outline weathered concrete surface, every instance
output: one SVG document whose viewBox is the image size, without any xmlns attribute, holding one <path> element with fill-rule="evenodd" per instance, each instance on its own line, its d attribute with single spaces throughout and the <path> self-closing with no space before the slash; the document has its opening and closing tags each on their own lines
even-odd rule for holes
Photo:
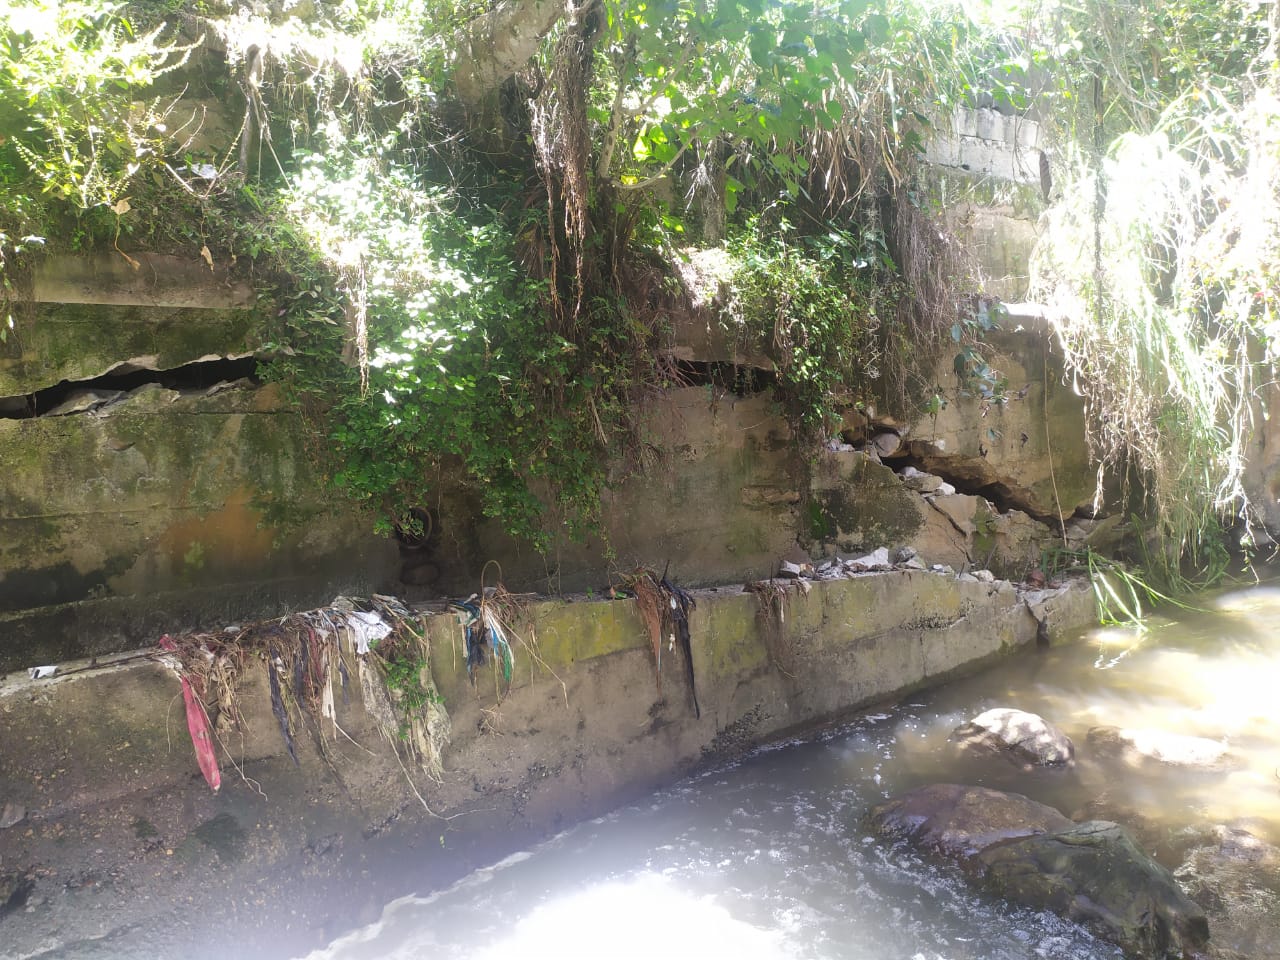
<svg viewBox="0 0 1280 960">
<path fill-rule="evenodd" d="M 1044 180 L 1041 126 L 1032 118 L 1005 115 L 994 110 L 959 107 L 953 112 L 950 130 L 939 131 L 926 148 L 933 188 L 949 230 L 974 263 L 982 290 L 1009 303 L 1024 299 L 1029 285 L 1031 255 L 1039 234 L 1038 219 L 1053 184 Z"/>
<path fill-rule="evenodd" d="M 672 573 L 695 585 L 716 585 L 766 577 L 775 571 L 778 557 L 794 545 L 801 486 L 790 470 L 792 452 L 790 431 L 767 394 L 742 397 L 705 387 L 672 389 L 650 399 L 639 411 L 647 441 L 662 455 L 643 472 L 606 490 L 601 508 L 606 542 L 596 539 L 578 545 L 562 538 L 544 558 L 506 535 L 497 521 L 483 519 L 477 502 L 455 492 L 444 500 L 438 562 L 441 572 L 430 595 L 471 593 L 490 558 L 501 558 L 501 578 L 510 589 L 575 592 L 602 589 L 605 569 L 630 570 L 643 565 L 661 570 L 670 561 Z"/>
<path fill-rule="evenodd" d="M 32 297 L 37 302 L 97 304 L 210 309 L 242 309 L 252 307 L 257 298 L 254 288 L 246 280 L 233 276 L 229 263 L 220 264 L 165 254 L 140 251 L 125 256 L 117 252 L 107 251 L 90 255 L 54 255 L 40 259 L 34 270 Z"/>
<path fill-rule="evenodd" d="M 1037 518 L 1070 518 L 1077 507 L 1091 503 L 1097 478 L 1090 462 L 1084 433 L 1083 402 L 1063 380 L 1062 365 L 1043 317 L 1034 309 L 1012 305 L 1001 329 L 988 334 L 982 350 L 990 366 L 1008 382 L 1002 400 L 985 400 L 960 382 L 948 358 L 937 372 L 938 382 L 943 385 L 947 405 L 935 414 L 915 416 L 903 439 L 923 470 L 941 475 L 967 493 L 988 487 L 992 496 Z"/>
<path fill-rule="evenodd" d="M 205 359 L 251 356 L 261 335 L 263 317 L 255 310 L 256 294 L 246 282 L 232 278 L 224 267 L 211 272 L 206 262 L 139 252 L 136 272 L 116 253 L 87 256 L 52 256 L 38 263 L 33 280 L 33 306 L 17 315 L 18 326 L 0 346 L 0 398 L 31 393 L 61 382 L 94 378 L 113 371 L 140 369 L 164 370 Z"/>
<path fill-rule="evenodd" d="M 445 615 L 428 619 L 434 677 L 451 714 L 454 732 L 442 785 L 420 784 L 425 800 L 443 820 L 427 815 L 363 713 L 356 688 L 351 707 L 338 703 L 338 722 L 360 744 L 330 739 L 318 751 L 318 732 L 299 725 L 300 769 L 284 756 L 260 663 L 251 660 L 238 694 L 246 724 L 225 738 L 244 778 L 224 758 L 222 793 L 211 794 L 195 768 L 175 678 L 155 662 L 138 660 L 39 683 L 11 676 L 0 682 L 0 801 L 24 808 L 24 819 L 0 832 L 0 872 L 29 885 L 20 904 L 0 920 L 0 957 L 25 957 L 47 949 L 66 956 L 287 956 L 372 917 L 387 898 L 450 878 L 535 836 L 596 814 L 708 762 L 728 757 L 785 731 L 826 721 L 850 709 L 925 684 L 1027 643 L 1036 632 L 1025 598 L 1008 583 L 983 584 L 928 573 L 892 572 L 820 584 L 788 596 L 784 624 L 763 613 L 756 594 L 702 590 L 691 620 L 701 720 L 694 718 L 678 655 L 665 660 L 659 698 L 646 633 L 631 601 L 537 604 L 517 630 L 538 649 L 541 666 L 520 646 L 512 690 L 499 706 L 488 675 L 473 689 L 466 679 L 456 621 Z M 1093 609 L 1086 589 L 1045 597 L 1061 626 L 1082 625 Z"/>
<path fill-rule="evenodd" d="M 177 623 L 200 623 L 299 606 L 313 606 L 339 591 L 368 590 L 395 562 L 394 548 L 369 532 L 369 520 L 355 512 L 336 514 L 319 488 L 302 423 L 293 411 L 281 407 L 275 391 L 243 387 L 190 395 L 152 385 L 138 390 L 99 414 L 0 420 L 0 670 L 125 647 L 149 640 L 147 607 L 156 603 Z"/>
</svg>

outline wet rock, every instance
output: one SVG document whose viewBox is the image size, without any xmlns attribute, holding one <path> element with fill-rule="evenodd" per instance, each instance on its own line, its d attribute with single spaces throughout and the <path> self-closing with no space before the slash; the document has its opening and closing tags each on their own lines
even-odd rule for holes
<svg viewBox="0 0 1280 960">
<path fill-rule="evenodd" d="M 1134 767 L 1151 766 L 1168 766 L 1212 772 L 1226 772 L 1243 766 L 1243 760 L 1231 752 L 1225 744 L 1215 740 L 1154 730 L 1124 729 L 1112 726 L 1100 726 L 1088 730 L 1087 739 L 1090 749 L 1100 758 Z"/>
<path fill-rule="evenodd" d="M 304 849 L 305 853 L 316 858 L 321 857 L 332 852 L 339 851 L 342 845 L 342 836 L 338 834 L 331 834 L 317 839 L 308 844 Z"/>
<path fill-rule="evenodd" d="M 1209 926 L 1205 911 L 1182 891 L 1172 874 L 1141 851 L 1123 826 L 1105 821 L 1090 821 L 1061 830 L 999 842 L 980 852 L 975 859 L 987 887 L 1007 899 L 1039 909 L 1047 909 L 1081 923 L 1124 949 L 1127 956 L 1160 960 L 1170 955 L 1183 956 L 1208 942 Z"/>
<path fill-rule="evenodd" d="M 906 841 L 919 848 L 964 863 L 992 844 L 999 841 L 1068 828 L 1073 823 L 1057 810 L 1018 794 L 1001 792 L 987 788 L 952 784 L 936 784 L 918 788 L 875 807 L 868 814 L 867 825 L 881 836 Z"/>
<path fill-rule="evenodd" d="M 1182 822 L 1181 818 L 1161 816 L 1169 812 L 1162 805 L 1137 804 L 1128 798 L 1119 798 L 1108 791 L 1104 792 L 1070 813 L 1074 821 L 1101 820 L 1119 823 L 1127 829 L 1142 848 L 1168 869 L 1175 870 L 1184 862 L 1190 850 L 1212 842 L 1213 832 L 1209 825 Z"/>
<path fill-rule="evenodd" d="M 953 730 L 952 740 L 964 750 L 1002 754 L 1018 762 L 1040 766 L 1065 766 L 1074 762 L 1074 746 L 1069 738 L 1046 720 L 1038 715 L 1010 708 L 994 708 Z"/>
<path fill-rule="evenodd" d="M 5 829 L 16 825 L 22 822 L 26 816 L 26 809 L 23 804 L 12 801 L 6 801 L 0 809 L 0 829 Z"/>
<path fill-rule="evenodd" d="M 1250 960 L 1280 960 L 1280 849 L 1256 836 L 1246 828 L 1235 826 L 1218 826 L 1207 844 L 1189 852 L 1185 863 L 1174 873 L 1189 896 L 1205 910 L 1213 927 L 1213 944 L 1218 955 L 1246 957 Z"/>
</svg>

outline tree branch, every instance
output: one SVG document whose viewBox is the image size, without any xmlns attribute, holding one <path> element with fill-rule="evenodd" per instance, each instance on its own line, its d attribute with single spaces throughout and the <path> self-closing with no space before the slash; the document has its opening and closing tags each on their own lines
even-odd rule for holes
<svg viewBox="0 0 1280 960">
<path fill-rule="evenodd" d="M 537 52 L 542 40 L 565 14 L 567 9 L 566 0 L 507 0 L 463 26 L 454 37 L 457 53 L 453 77 L 455 88 L 461 100 L 469 106 L 474 106 L 530 60 Z"/>
</svg>

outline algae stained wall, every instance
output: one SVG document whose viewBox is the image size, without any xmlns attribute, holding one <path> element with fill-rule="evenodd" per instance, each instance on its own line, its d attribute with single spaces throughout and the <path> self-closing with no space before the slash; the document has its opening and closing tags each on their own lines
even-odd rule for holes
<svg viewBox="0 0 1280 960">
<path fill-rule="evenodd" d="M 395 551 L 370 533 L 369 520 L 328 499 L 307 446 L 312 440 L 303 421 L 255 378 L 252 358 L 262 320 L 248 285 L 171 257 L 146 257 L 136 272 L 110 256 L 47 260 L 35 279 L 35 303 L 0 355 L 0 664 L 11 668 L 147 643 L 166 630 L 265 615 L 325 601 L 340 591 L 365 591 L 387 584 Z"/>
</svg>

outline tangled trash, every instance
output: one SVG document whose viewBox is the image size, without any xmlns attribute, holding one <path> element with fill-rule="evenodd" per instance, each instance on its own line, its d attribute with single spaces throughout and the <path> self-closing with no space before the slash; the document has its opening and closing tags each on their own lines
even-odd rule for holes
<svg viewBox="0 0 1280 960">
<path fill-rule="evenodd" d="M 700 718 L 700 709 L 697 698 L 691 643 L 689 613 L 697 607 L 694 598 L 686 591 L 670 582 L 665 572 L 659 577 L 652 570 L 641 569 L 624 579 L 624 587 L 634 598 L 650 639 L 655 661 L 655 677 L 659 696 L 662 692 L 662 650 L 664 639 L 670 652 L 678 641 L 685 660 L 687 678 L 696 718 Z"/>
<path fill-rule="evenodd" d="M 322 756 L 329 762 L 329 743 L 342 737 L 355 742 L 339 724 L 336 703 L 350 704 L 352 669 L 357 673 L 363 705 L 377 728 L 398 754 L 405 752 L 427 777 L 438 782 L 443 774 L 442 753 L 451 736 L 449 717 L 430 673 L 430 646 L 422 619 L 393 597 L 374 594 L 369 600 L 340 597 L 323 607 L 224 631 L 162 636 L 157 658 L 175 672 L 181 683 L 188 728 L 201 772 L 214 792 L 220 788 L 221 778 L 215 741 L 230 758 L 227 736 L 245 723 L 235 691 L 248 664 L 259 661 L 266 667 L 272 710 L 288 755 L 299 765 L 296 739 L 300 731 L 312 729 Z"/>
</svg>

